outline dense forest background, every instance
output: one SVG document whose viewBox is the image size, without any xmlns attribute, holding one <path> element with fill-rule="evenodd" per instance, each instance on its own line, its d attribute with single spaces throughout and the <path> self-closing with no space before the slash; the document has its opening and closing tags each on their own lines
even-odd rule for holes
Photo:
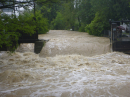
<svg viewBox="0 0 130 97">
<path fill-rule="evenodd" d="M 34 13 L 34 9 L 29 9 L 29 6 L 23 6 L 24 10 L 24 11 L 17 16 L 15 14 L 9 15 L 8 15 L 1 13 L 0 18 L 0 46 L 1 48 L 4 44 L 5 45 L 12 48 L 12 50 L 15 50 L 16 46 L 13 47 L 13 43 L 16 42 L 16 45 L 20 35 L 19 31 L 20 32 L 26 33 L 31 35 L 37 31 L 38 31 L 39 34 L 44 34 L 50 30 L 48 29 L 63 30 L 74 30 L 82 32 L 86 32 L 92 35 L 101 36 L 102 36 L 104 30 L 110 30 L 109 18 L 116 21 L 121 20 L 130 20 L 130 5 L 129 0 L 33 0 L 33 3 L 34 1 L 36 6 L 35 9 L 35 15 Z M 1 0 L 0 3 L 3 4 L 7 2 L 7 0 Z"/>
<path fill-rule="evenodd" d="M 50 7 L 54 10 L 51 12 L 55 13 L 53 19 L 49 19 L 51 24 L 51 29 L 69 29 L 88 32 L 88 33 L 92 35 L 101 36 L 103 31 L 106 30 L 110 30 L 109 18 L 110 19 L 117 21 L 124 19 L 122 20 L 129 20 L 130 18 L 130 13 L 129 0 L 61 0 L 61 2 L 59 3 L 54 4 L 53 7 Z"/>
</svg>

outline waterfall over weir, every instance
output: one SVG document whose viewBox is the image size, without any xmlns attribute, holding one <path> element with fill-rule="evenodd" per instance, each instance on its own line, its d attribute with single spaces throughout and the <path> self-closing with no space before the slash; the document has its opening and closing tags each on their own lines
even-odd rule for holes
<svg viewBox="0 0 130 97">
<path fill-rule="evenodd" d="M 44 46 L 41 52 L 38 54 L 33 53 L 34 48 L 34 44 L 23 44 L 17 49 L 15 53 L 11 54 L 4 52 L 0 52 L 0 97 L 102 97 L 100 96 L 107 97 L 129 97 L 130 93 L 130 56 L 122 53 L 116 52 L 110 52 L 110 44 L 108 38 L 91 36 L 86 33 L 62 30 L 51 30 L 47 34 L 43 35 L 39 35 L 39 38 L 49 40 Z"/>
</svg>

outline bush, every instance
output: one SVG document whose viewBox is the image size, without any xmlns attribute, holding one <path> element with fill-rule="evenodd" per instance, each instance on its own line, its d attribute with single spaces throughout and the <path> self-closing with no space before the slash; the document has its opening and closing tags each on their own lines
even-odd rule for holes
<svg viewBox="0 0 130 97">
<path fill-rule="evenodd" d="M 87 24 L 81 23 L 81 27 L 79 27 L 79 32 L 85 32 L 85 25 Z"/>
<path fill-rule="evenodd" d="M 47 19 L 43 18 L 41 13 L 40 12 L 36 12 L 36 19 L 34 19 L 34 17 L 33 13 L 28 13 L 30 12 L 26 11 L 22 14 L 21 14 L 17 17 L 14 15 L 9 16 L 5 14 L 1 15 L 0 18 L 0 47 L 1 49 L 3 45 L 4 46 L 10 50 L 10 51 L 14 51 L 17 47 L 18 46 L 18 42 L 20 35 L 20 33 L 25 33 L 31 35 L 35 33 L 36 31 L 36 29 L 39 33 L 43 34 L 47 32 L 49 27 L 48 24 L 48 23 Z"/>
<path fill-rule="evenodd" d="M 85 31 L 91 35 L 100 36 L 102 36 L 102 32 L 105 28 L 106 30 L 106 26 L 107 28 L 109 24 L 107 20 L 105 19 L 97 12 L 94 19 L 91 23 L 86 25 L 85 30 Z"/>
<path fill-rule="evenodd" d="M 14 15 L 9 16 L 5 14 L 4 14 L 0 16 L 0 47 L 5 46 L 11 51 L 14 51 L 15 49 L 18 45 L 18 40 L 20 36 L 20 34 L 18 30 L 23 28 L 21 28 L 21 23 L 20 25 L 19 21 L 17 17 L 16 19 Z"/>
<path fill-rule="evenodd" d="M 62 30 L 66 29 L 65 28 L 65 24 L 64 19 L 61 13 L 59 12 L 57 12 L 57 16 L 56 17 L 51 23 L 51 29 Z"/>
<path fill-rule="evenodd" d="M 39 34 L 46 34 L 49 30 L 49 26 L 48 19 L 43 17 L 43 16 L 39 10 L 37 13 L 36 11 L 36 27 Z"/>
<path fill-rule="evenodd" d="M 39 34 L 44 34 L 48 32 L 49 28 L 48 20 L 42 16 L 44 15 L 40 13 L 42 12 L 38 11 L 35 13 L 35 17 L 34 19 L 34 14 L 30 12 L 26 11 L 24 13 L 19 16 L 19 20 L 21 20 L 21 22 L 25 23 L 23 24 L 26 28 L 27 27 L 25 30 L 24 33 L 30 33 L 34 34 L 36 31 L 37 30 Z M 29 29 L 27 31 L 27 28 Z M 28 31 L 29 31 L 30 32 L 26 32 Z"/>
</svg>

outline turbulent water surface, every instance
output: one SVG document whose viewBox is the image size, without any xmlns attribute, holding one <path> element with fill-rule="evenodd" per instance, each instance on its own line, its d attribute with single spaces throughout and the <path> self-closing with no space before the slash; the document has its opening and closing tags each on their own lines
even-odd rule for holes
<svg viewBox="0 0 130 97">
<path fill-rule="evenodd" d="M 7 52 L 1 52 L 0 55 L 0 97 L 130 97 L 130 56 L 122 53 L 116 52 L 110 52 L 110 46 L 108 38 L 98 37 L 91 36 L 86 33 L 77 32 L 61 30 L 51 30 L 45 35 L 39 35 L 39 39 L 50 39 L 46 43 L 39 55 L 34 53 L 33 54 L 34 44 L 23 44 L 17 49 L 15 53 L 11 54 Z"/>
</svg>

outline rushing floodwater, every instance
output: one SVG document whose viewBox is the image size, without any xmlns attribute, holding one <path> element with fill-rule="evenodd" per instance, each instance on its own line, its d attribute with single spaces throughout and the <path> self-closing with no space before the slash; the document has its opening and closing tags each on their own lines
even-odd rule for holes
<svg viewBox="0 0 130 97">
<path fill-rule="evenodd" d="M 40 39 L 50 39 L 43 48 L 40 54 L 33 54 L 34 44 L 24 44 L 19 47 L 16 52 L 10 55 L 6 52 L 1 52 L 0 55 L 0 97 L 130 97 L 130 56 L 122 53 L 116 52 L 110 52 L 109 38 L 97 37 L 91 36 L 86 33 L 75 32 L 69 31 L 61 31 L 51 30 L 48 34 L 39 36 Z"/>
</svg>

